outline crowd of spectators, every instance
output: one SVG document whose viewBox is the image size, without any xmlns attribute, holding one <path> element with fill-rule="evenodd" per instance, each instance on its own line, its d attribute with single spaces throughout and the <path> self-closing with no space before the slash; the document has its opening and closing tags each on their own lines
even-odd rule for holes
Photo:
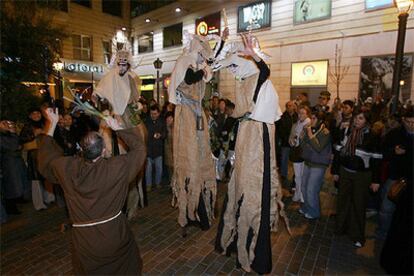
<svg viewBox="0 0 414 276">
<path fill-rule="evenodd" d="M 337 188 L 336 234 L 346 234 L 357 248 L 365 245 L 365 222 L 368 209 L 374 209 L 378 216 L 378 226 L 375 237 L 379 240 L 393 240 L 392 245 L 386 243 L 387 253 L 392 252 L 397 244 L 412 249 L 412 239 L 401 244 L 402 227 L 396 227 L 397 223 L 405 225 L 404 232 L 412 229 L 412 197 L 400 198 L 400 202 L 392 202 L 386 195 L 396 181 L 405 178 L 408 190 L 412 189 L 414 118 L 412 105 L 401 107 L 397 113 L 391 114 L 388 106 L 381 97 L 360 101 L 336 99 L 330 107 L 330 92 L 322 91 L 317 105 L 311 106 L 306 93 L 300 94 L 297 99 L 286 102 L 284 114 L 276 124 L 277 161 L 282 186 L 293 195 L 292 200 L 300 205 L 299 212 L 308 220 L 321 218 L 319 194 L 326 179 L 326 172 L 332 174 L 333 184 Z M 15 215 L 21 213 L 17 205 L 31 199 L 36 210 L 45 209 L 55 201 L 61 207 L 65 206 L 64 195 L 59 186 L 45 181 L 38 171 L 36 163 L 37 147 L 36 137 L 41 134 L 44 122 L 40 109 L 31 109 L 27 121 L 19 133 L 15 123 L 6 120 L 0 121 L 1 137 L 1 169 L 2 223 L 6 214 Z M 145 176 L 147 190 L 157 189 L 168 184 L 173 174 L 174 105 L 167 102 L 161 108 L 155 100 L 142 102 L 141 118 L 147 129 L 147 158 Z M 214 94 L 204 108 L 209 122 L 210 145 L 216 164 L 216 180 L 225 182 L 230 176 L 238 123 L 238 119 L 232 116 L 236 105 L 229 100 Z M 80 138 L 89 130 L 99 131 L 104 138 L 108 156 L 121 154 L 125 149 L 114 133 L 98 120 L 78 111 L 60 110 L 59 122 L 53 137 L 66 156 L 78 154 Z M 289 166 L 293 167 L 293 177 L 288 174 Z M 389 266 L 391 272 L 395 267 Z"/>
</svg>

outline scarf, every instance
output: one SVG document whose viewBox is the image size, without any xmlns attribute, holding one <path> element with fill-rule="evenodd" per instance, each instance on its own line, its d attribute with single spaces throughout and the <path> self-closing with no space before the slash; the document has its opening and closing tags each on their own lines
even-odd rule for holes
<svg viewBox="0 0 414 276">
<path fill-rule="evenodd" d="M 352 128 L 351 133 L 348 138 L 346 143 L 343 149 L 345 155 L 350 156 L 354 156 L 357 145 L 363 144 L 362 143 L 364 135 L 364 134 L 368 128 L 367 127 L 359 128 L 354 128 L 356 127 Z"/>
</svg>

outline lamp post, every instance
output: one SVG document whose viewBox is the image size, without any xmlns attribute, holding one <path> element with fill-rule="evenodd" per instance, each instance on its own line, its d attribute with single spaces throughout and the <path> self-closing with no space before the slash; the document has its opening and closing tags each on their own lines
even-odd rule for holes
<svg viewBox="0 0 414 276">
<path fill-rule="evenodd" d="M 398 33 L 396 50 L 393 75 L 392 88 L 391 92 L 394 97 L 392 108 L 392 114 L 396 114 L 399 99 L 400 85 L 400 78 L 403 59 L 405 38 L 407 21 L 409 13 L 412 8 L 414 4 L 414 0 L 393 0 L 397 8 L 399 13 L 398 17 L 399 21 L 398 26 Z"/>
<path fill-rule="evenodd" d="M 162 67 L 163 62 L 158 58 L 153 62 L 154 66 L 157 71 L 157 77 L 156 81 L 157 85 L 157 102 L 159 105 L 159 72 Z"/>
<path fill-rule="evenodd" d="M 63 98 L 63 94 L 61 72 L 62 71 L 64 67 L 64 63 L 59 59 L 54 63 L 53 62 L 53 67 L 57 73 L 58 81 L 58 86 L 56 98 L 58 99 L 62 99 Z"/>
</svg>

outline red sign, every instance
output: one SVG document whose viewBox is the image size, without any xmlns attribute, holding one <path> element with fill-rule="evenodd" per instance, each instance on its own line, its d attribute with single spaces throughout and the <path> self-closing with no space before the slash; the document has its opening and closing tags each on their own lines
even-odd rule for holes
<svg viewBox="0 0 414 276">
<path fill-rule="evenodd" d="M 203 17 L 203 18 L 196 19 L 195 24 L 196 28 L 195 32 L 196 34 L 205 36 L 209 34 L 215 34 L 220 35 L 220 21 L 221 17 L 220 16 L 220 12 Z"/>
</svg>

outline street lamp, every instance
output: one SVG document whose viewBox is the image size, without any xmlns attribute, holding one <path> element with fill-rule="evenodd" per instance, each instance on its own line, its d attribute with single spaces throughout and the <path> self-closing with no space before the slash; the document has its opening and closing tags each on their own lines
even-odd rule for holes
<svg viewBox="0 0 414 276">
<path fill-rule="evenodd" d="M 62 71 L 64 67 L 64 63 L 59 59 L 54 63 L 53 62 L 53 66 L 54 70 L 57 72 L 58 82 L 57 88 L 58 86 L 57 93 L 57 99 L 61 99 L 63 98 L 63 94 L 61 72 Z"/>
<path fill-rule="evenodd" d="M 398 17 L 399 21 L 398 26 L 398 31 L 397 44 L 396 49 L 394 70 L 393 75 L 392 88 L 391 92 L 394 98 L 392 109 L 392 114 L 396 114 L 399 98 L 400 82 L 400 78 L 403 59 L 405 38 L 407 21 L 409 13 L 412 8 L 414 4 L 414 0 L 393 0 L 397 8 L 399 13 Z"/>
<path fill-rule="evenodd" d="M 162 67 L 163 62 L 158 58 L 153 62 L 154 66 L 157 71 L 157 77 L 156 81 L 157 85 L 157 102 L 159 105 L 159 72 Z"/>
</svg>

